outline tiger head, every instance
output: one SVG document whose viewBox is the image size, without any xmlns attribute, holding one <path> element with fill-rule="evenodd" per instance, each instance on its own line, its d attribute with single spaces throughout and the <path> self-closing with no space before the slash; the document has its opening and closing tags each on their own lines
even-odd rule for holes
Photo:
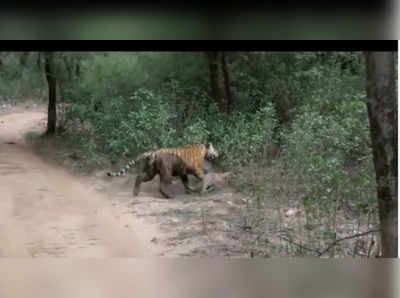
<svg viewBox="0 0 400 298">
<path fill-rule="evenodd" d="M 209 143 L 204 146 L 206 146 L 206 150 L 205 157 L 207 160 L 212 160 L 218 157 L 219 155 L 220 154 L 216 151 L 211 143 Z"/>
</svg>

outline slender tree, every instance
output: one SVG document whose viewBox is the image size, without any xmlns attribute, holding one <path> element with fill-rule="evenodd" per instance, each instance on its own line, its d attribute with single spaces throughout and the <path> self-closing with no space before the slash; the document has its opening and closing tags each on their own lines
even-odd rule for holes
<svg viewBox="0 0 400 298">
<path fill-rule="evenodd" d="M 397 137 L 397 100 L 395 92 L 394 65 L 394 52 L 365 52 L 367 84 L 366 88 L 367 94 L 367 103 L 373 152 L 373 158 L 376 175 L 378 204 L 381 233 L 382 257 L 391 258 L 397 257 L 398 251 L 397 206 L 398 202 L 397 193 L 397 152 L 398 148 Z"/>
<path fill-rule="evenodd" d="M 47 129 L 46 134 L 54 134 L 56 130 L 56 101 L 57 97 L 56 90 L 57 83 L 55 71 L 54 60 L 54 52 L 45 52 L 45 73 L 48 85 L 49 95 L 48 114 Z"/>
<path fill-rule="evenodd" d="M 206 52 L 206 56 L 208 60 L 209 70 L 210 82 L 211 92 L 213 97 L 217 104 L 220 111 L 225 113 L 226 109 L 226 103 L 224 97 L 224 90 L 221 85 L 221 65 L 219 58 L 221 53 L 219 52 L 212 51 L 210 52 Z"/>
<path fill-rule="evenodd" d="M 225 52 L 219 52 L 214 51 L 210 52 L 205 52 L 208 61 L 210 81 L 211 93 L 221 112 L 230 112 L 233 110 L 234 102 L 234 95 L 231 89 L 231 75 Z"/>
<path fill-rule="evenodd" d="M 227 63 L 226 54 L 225 52 L 222 52 L 221 57 L 221 61 L 223 73 L 225 90 L 226 103 L 227 107 L 227 112 L 229 113 L 233 111 L 234 107 L 234 95 L 231 89 L 231 73 L 229 67 Z"/>
<path fill-rule="evenodd" d="M 25 51 L 21 53 L 19 57 L 19 61 L 21 66 L 25 66 L 30 53 L 30 52 Z"/>
<path fill-rule="evenodd" d="M 37 58 L 36 63 L 38 69 L 40 70 L 42 66 L 42 62 L 41 59 L 42 55 L 39 51 L 37 54 Z"/>
<path fill-rule="evenodd" d="M 81 75 L 80 60 L 79 58 L 76 62 L 75 67 L 75 73 L 77 77 L 80 77 Z"/>
<path fill-rule="evenodd" d="M 68 76 L 68 80 L 71 81 L 72 79 L 73 71 L 72 66 L 73 68 L 73 63 L 72 63 L 70 58 L 67 53 L 64 53 L 62 57 L 63 59 L 64 64 L 67 71 Z"/>
</svg>

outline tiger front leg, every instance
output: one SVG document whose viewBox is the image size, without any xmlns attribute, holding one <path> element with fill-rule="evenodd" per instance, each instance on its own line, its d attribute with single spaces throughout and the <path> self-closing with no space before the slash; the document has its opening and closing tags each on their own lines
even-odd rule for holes
<svg viewBox="0 0 400 298">
<path fill-rule="evenodd" d="M 200 183 L 201 183 L 199 188 L 200 190 L 200 194 L 203 194 L 207 192 L 208 190 L 208 185 L 207 181 L 206 176 L 202 176 L 204 177 L 202 178 Z"/>
<path fill-rule="evenodd" d="M 215 184 L 215 179 L 213 174 L 209 174 L 205 175 L 206 174 L 200 175 L 199 174 L 194 176 L 200 180 L 200 184 L 197 188 L 197 192 L 198 192 L 201 194 L 214 190 L 216 185 Z"/>
<path fill-rule="evenodd" d="M 204 194 L 207 188 L 207 184 L 205 180 L 205 174 L 203 173 L 196 173 L 194 176 L 198 179 L 200 180 L 200 184 L 196 191 L 200 193 L 200 194 Z"/>
</svg>

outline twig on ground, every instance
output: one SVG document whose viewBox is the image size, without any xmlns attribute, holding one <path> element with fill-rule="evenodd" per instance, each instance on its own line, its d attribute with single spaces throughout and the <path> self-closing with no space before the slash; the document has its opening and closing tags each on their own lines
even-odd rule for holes
<svg viewBox="0 0 400 298">
<path fill-rule="evenodd" d="M 376 229 L 374 230 L 370 230 L 365 232 L 352 235 L 341 238 L 336 240 L 325 248 L 324 250 L 320 252 L 319 256 L 323 255 L 325 253 L 334 246 L 338 244 L 338 243 L 342 241 L 351 239 L 359 237 L 364 236 L 371 233 L 381 232 L 381 230 L 380 229 Z"/>
<path fill-rule="evenodd" d="M 329 245 L 323 250 L 322 251 L 317 249 L 310 248 L 296 242 L 284 236 L 277 236 L 281 239 L 299 247 L 302 249 L 314 252 L 315 254 L 316 252 L 318 256 L 321 256 L 327 252 L 333 247 L 339 243 L 340 242 L 351 239 L 364 236 L 371 233 L 381 232 L 381 230 L 379 229 L 374 229 L 376 230 L 371 230 L 361 233 L 359 233 L 341 238 L 336 240 Z"/>
</svg>

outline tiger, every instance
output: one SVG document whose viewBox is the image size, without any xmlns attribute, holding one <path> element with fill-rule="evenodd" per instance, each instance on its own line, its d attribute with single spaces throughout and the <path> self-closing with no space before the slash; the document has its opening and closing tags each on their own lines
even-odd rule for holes
<svg viewBox="0 0 400 298">
<path fill-rule="evenodd" d="M 169 148 L 162 148 L 146 152 L 141 154 L 134 159 L 130 160 L 124 168 L 117 172 L 107 172 L 107 175 L 112 177 L 125 175 L 130 168 L 136 165 L 138 161 L 145 159 L 145 165 L 143 173 L 137 176 L 133 190 L 133 196 L 137 196 L 140 191 L 140 187 L 141 183 L 150 181 L 158 174 L 160 177 L 160 186 L 159 190 L 164 197 L 169 198 L 173 197 L 168 190 L 168 186 L 172 183 L 173 177 L 179 177 L 183 184 L 186 192 L 190 193 L 194 191 L 204 193 L 207 188 L 204 178 L 208 171 L 205 167 L 205 160 L 210 161 L 218 158 L 219 154 L 210 142 L 205 144 L 188 144 L 181 147 Z M 201 183 L 199 188 L 196 190 L 189 186 L 188 175 L 192 175 L 199 179 Z"/>
</svg>

